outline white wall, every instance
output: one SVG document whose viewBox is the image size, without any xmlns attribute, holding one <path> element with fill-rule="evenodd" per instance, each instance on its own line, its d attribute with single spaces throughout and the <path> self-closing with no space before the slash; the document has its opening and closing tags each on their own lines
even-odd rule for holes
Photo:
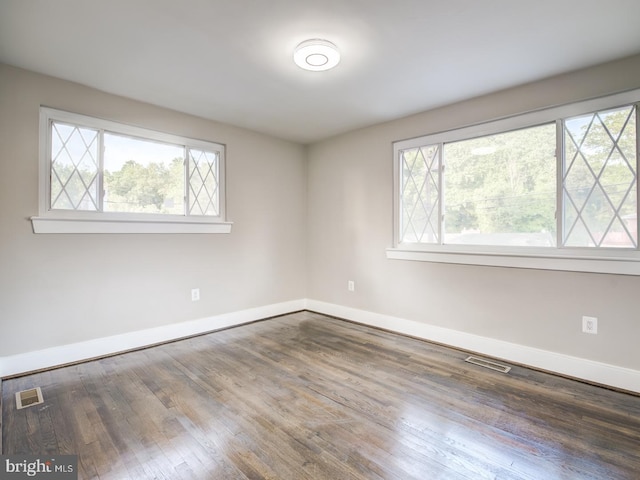
<svg viewBox="0 0 640 480">
<path fill-rule="evenodd" d="M 386 259 L 385 249 L 392 246 L 392 142 L 510 115 L 640 87 L 640 55 L 620 61 L 538 82 L 346 134 L 311 146 L 308 155 L 308 210 L 309 246 L 308 299 L 445 328 L 533 348 L 640 371 L 640 277 L 413 262 Z M 581 315 L 599 317 L 599 333 L 595 336 L 581 333 Z M 347 280 L 355 280 L 356 292 L 347 292 Z"/>
<path fill-rule="evenodd" d="M 301 146 L 240 129 L 111 95 L 72 83 L 0 65 L 0 357 L 141 330 L 304 298 L 306 277 L 306 170 L 305 149 Z M 228 219 L 235 223 L 230 235 L 33 235 L 29 217 L 38 214 L 38 118 L 40 105 L 48 106 L 190 137 L 224 143 L 227 147 L 227 195 Z M 190 289 L 200 287 L 202 299 L 196 303 L 190 301 Z"/>
</svg>

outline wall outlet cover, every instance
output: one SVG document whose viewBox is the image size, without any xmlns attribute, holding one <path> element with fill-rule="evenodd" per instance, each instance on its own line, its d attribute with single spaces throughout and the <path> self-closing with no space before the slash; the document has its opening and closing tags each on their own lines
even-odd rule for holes
<svg viewBox="0 0 640 480">
<path fill-rule="evenodd" d="M 597 317 L 582 316 L 582 332 L 585 333 L 593 334 L 597 334 L 597 321 L 598 321 Z"/>
</svg>

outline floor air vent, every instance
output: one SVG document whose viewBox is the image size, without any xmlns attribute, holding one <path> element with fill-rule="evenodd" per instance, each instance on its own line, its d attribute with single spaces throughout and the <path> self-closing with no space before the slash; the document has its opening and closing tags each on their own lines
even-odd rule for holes
<svg viewBox="0 0 640 480">
<path fill-rule="evenodd" d="M 21 391 L 16 393 L 16 399 L 17 409 L 22 409 L 31 406 L 40 404 L 44 402 L 40 386 L 32 389 Z"/>
<path fill-rule="evenodd" d="M 503 373 L 507 373 L 510 371 L 511 367 L 497 363 L 493 361 L 488 360 L 473 356 L 470 356 L 465 359 L 466 362 L 476 365 L 494 370 Z"/>
</svg>

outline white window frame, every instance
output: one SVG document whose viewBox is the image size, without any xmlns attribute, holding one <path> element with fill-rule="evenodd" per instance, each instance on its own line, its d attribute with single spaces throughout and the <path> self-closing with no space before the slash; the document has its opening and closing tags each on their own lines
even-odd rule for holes
<svg viewBox="0 0 640 480">
<path fill-rule="evenodd" d="M 226 220 L 225 183 L 225 145 L 166 133 L 46 107 L 41 107 L 39 129 L 39 214 L 31 218 L 34 233 L 230 233 L 232 224 Z M 63 122 L 82 127 L 86 127 L 117 134 L 181 146 L 208 151 L 217 153 L 219 160 L 218 183 L 219 216 L 193 215 L 177 215 L 146 213 L 109 212 L 51 209 L 51 125 L 53 121 Z"/>
<path fill-rule="evenodd" d="M 554 107 L 424 136 L 416 138 L 393 142 L 393 221 L 394 227 L 393 247 L 386 250 L 386 256 L 390 259 L 487 266 L 601 273 L 632 275 L 640 275 L 640 249 L 601 248 L 576 248 L 564 247 L 559 244 L 555 247 L 530 247 L 402 243 L 400 236 L 401 202 L 401 151 L 408 149 L 463 140 L 496 134 L 557 121 L 557 153 L 562 150 L 562 126 L 559 120 L 640 102 L 640 89 L 571 104 Z M 559 236 L 561 227 L 563 155 L 557 154 L 557 177 L 556 198 Z M 640 133 L 639 113 L 636 108 L 636 127 Z M 636 173 L 640 160 L 636 158 Z M 640 184 L 636 190 L 640 196 Z M 637 204 L 640 210 L 640 198 Z M 637 149 L 640 154 L 640 144 Z"/>
</svg>

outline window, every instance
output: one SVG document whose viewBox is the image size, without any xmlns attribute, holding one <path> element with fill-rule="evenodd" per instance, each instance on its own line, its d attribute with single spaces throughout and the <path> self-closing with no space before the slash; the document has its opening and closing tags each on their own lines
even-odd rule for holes
<svg viewBox="0 0 640 480">
<path fill-rule="evenodd" d="M 454 244 L 534 246 L 555 246 L 556 223 L 555 218 L 555 183 L 555 124 L 539 126 L 483 137 L 445 144 L 444 157 L 447 163 L 447 174 L 445 178 L 446 200 L 444 214 L 445 233 L 444 242 Z"/>
<path fill-rule="evenodd" d="M 387 257 L 445 262 L 640 274 L 637 213 L 638 196 L 637 179 L 637 151 L 639 139 L 636 127 L 640 90 L 571 105 L 394 143 L 395 199 L 395 246 L 388 251 Z"/>
<path fill-rule="evenodd" d="M 562 239 L 564 246 L 637 248 L 637 133 L 636 128 L 637 106 L 624 107 L 571 118 L 563 122 L 563 134 L 564 152 L 562 177 L 563 181 L 562 203 L 563 209 Z"/>
<path fill-rule="evenodd" d="M 35 233 L 75 232 L 90 233 L 136 233 L 182 232 L 227 233 L 231 230 L 224 217 L 224 145 L 191 139 L 47 108 L 41 108 L 40 140 L 41 146 L 40 216 L 32 218 Z"/>
<path fill-rule="evenodd" d="M 436 243 L 453 244 L 543 246 L 555 245 L 555 124 L 549 124 L 531 128 L 439 145 L 406 149 L 399 152 L 402 169 L 401 221 L 402 243 Z M 446 160 L 446 174 L 441 175 Z M 442 211 L 439 206 L 442 198 Z"/>
</svg>

